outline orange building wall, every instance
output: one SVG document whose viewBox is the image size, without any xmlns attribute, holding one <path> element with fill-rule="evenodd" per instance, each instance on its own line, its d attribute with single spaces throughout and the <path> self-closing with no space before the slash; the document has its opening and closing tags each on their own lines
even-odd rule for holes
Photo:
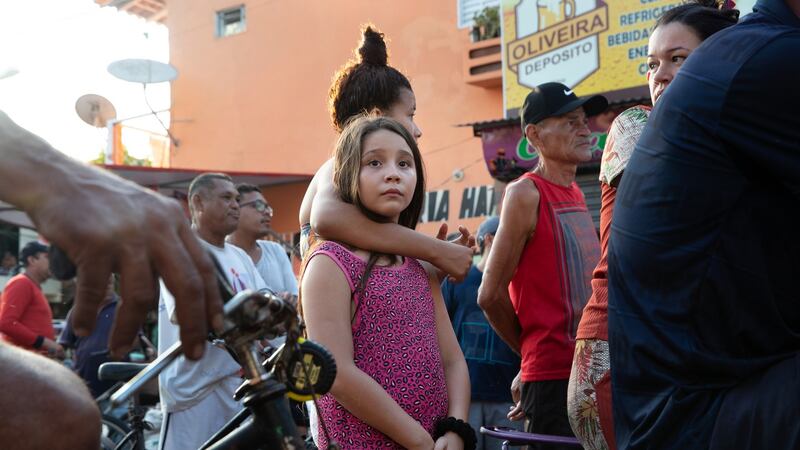
<svg viewBox="0 0 800 450">
<path fill-rule="evenodd" d="M 274 230 L 280 233 L 294 233 L 299 231 L 298 220 L 298 213 L 302 199 L 307 187 L 308 183 L 292 183 L 262 188 L 262 194 L 273 209 L 273 216 L 271 226 Z"/>
<path fill-rule="evenodd" d="M 327 109 L 327 93 L 333 73 L 350 57 L 360 37 L 359 26 L 371 21 L 388 36 L 389 62 L 409 76 L 418 102 L 417 122 L 424 133 L 420 143 L 427 167 L 429 190 L 449 189 L 449 220 L 452 230 L 461 222 L 474 230 L 483 218 L 458 220 L 463 188 L 493 184 L 483 163 L 480 139 L 472 136 L 472 128 L 454 125 L 503 117 L 501 88 L 486 89 L 469 85 L 463 81 L 463 59 L 469 39 L 467 31 L 456 27 L 456 3 L 451 0 L 360 0 L 246 1 L 246 33 L 223 38 L 215 38 L 215 12 L 239 4 L 231 1 L 169 0 L 167 25 L 170 32 L 171 63 L 177 67 L 179 75 L 172 87 L 172 131 L 182 144 L 173 150 L 172 163 L 175 167 L 310 174 L 329 157 L 335 139 Z M 287 200 L 276 213 L 276 228 L 284 225 L 284 217 L 297 217 L 297 212 L 284 211 L 298 206 L 302 195 L 301 188 L 275 188 Z M 467 167 L 462 182 L 449 180 L 454 169 Z M 422 231 L 433 232 L 439 224 L 421 224 Z"/>
</svg>

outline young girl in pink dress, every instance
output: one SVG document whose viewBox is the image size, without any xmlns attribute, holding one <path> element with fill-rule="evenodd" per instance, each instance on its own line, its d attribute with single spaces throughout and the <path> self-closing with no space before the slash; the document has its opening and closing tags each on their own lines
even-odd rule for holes
<svg viewBox="0 0 800 450">
<path fill-rule="evenodd" d="M 320 423 L 316 424 L 317 446 L 324 449 L 331 439 L 346 449 L 408 448 L 414 449 L 451 449 L 474 448 L 474 434 L 466 423 L 470 391 L 467 367 L 446 311 L 434 268 L 413 258 L 367 252 L 332 241 L 322 241 L 310 249 L 301 282 L 301 305 L 309 337 L 327 347 L 336 359 L 338 371 L 332 390 L 318 401 L 327 434 Z M 390 118 L 361 116 L 350 123 L 339 138 L 334 157 L 334 186 L 344 201 L 355 205 L 374 221 L 396 223 L 414 229 L 420 215 L 425 187 L 421 156 L 413 136 L 398 122 Z"/>
</svg>

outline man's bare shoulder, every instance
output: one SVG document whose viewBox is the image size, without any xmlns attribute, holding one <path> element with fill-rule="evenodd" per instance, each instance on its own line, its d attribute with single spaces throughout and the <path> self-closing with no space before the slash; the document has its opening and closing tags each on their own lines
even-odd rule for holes
<svg viewBox="0 0 800 450">
<path fill-rule="evenodd" d="M 528 178 L 520 178 L 508 184 L 505 191 L 505 198 L 504 203 L 518 207 L 536 207 L 539 201 L 540 195 L 533 181 Z"/>
</svg>

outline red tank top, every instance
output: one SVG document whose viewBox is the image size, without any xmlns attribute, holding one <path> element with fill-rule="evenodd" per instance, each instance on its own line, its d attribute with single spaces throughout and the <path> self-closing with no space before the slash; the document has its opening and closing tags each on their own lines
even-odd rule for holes
<svg viewBox="0 0 800 450">
<path fill-rule="evenodd" d="M 510 296 L 521 325 L 522 381 L 528 382 L 569 378 L 570 373 L 576 333 L 582 310 L 591 294 L 590 279 L 600 257 L 599 241 L 582 193 L 575 182 L 566 187 L 552 183 L 533 173 L 526 173 L 520 178 L 527 178 L 535 184 L 540 196 L 536 229 L 526 244 L 509 288 Z"/>
</svg>

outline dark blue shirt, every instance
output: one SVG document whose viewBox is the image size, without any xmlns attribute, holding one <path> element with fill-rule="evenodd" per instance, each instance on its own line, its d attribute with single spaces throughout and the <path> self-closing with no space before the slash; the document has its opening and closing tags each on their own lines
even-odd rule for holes
<svg viewBox="0 0 800 450">
<path fill-rule="evenodd" d="M 73 369 L 86 383 L 91 393 L 96 397 L 112 387 L 115 382 L 98 380 L 97 373 L 99 366 L 104 363 L 112 361 L 108 353 L 108 344 L 118 302 L 116 298 L 101 309 L 97 316 L 95 327 L 90 335 L 81 338 L 74 333 L 71 319 L 72 309 L 67 315 L 64 328 L 58 340 L 59 343 L 66 347 L 73 348 L 75 352 L 74 365 Z"/>
<path fill-rule="evenodd" d="M 724 391 L 800 350 L 800 230 L 800 111 L 800 21 L 781 0 L 761 0 L 743 22 L 709 38 L 690 57 L 655 107 L 623 177 L 616 199 L 609 253 L 609 331 L 617 444 L 620 449 L 682 449 L 707 448 Z"/>
<path fill-rule="evenodd" d="M 477 294 L 482 278 L 482 273 L 473 265 L 462 283 L 452 283 L 446 280 L 442 284 L 442 292 L 451 322 L 467 363 L 472 390 L 471 395 L 472 401 L 489 402 L 511 402 L 510 385 L 520 368 L 520 359 L 501 339 L 490 326 L 477 303 Z"/>
</svg>

